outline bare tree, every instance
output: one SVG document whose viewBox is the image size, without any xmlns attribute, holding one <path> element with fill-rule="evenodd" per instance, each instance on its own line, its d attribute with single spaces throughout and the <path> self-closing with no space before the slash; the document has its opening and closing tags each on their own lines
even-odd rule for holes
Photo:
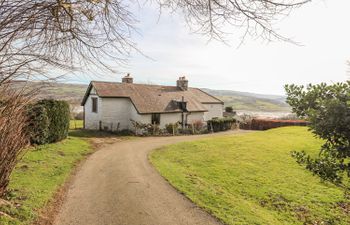
<svg viewBox="0 0 350 225">
<path fill-rule="evenodd" d="M 112 69 L 111 65 L 123 64 L 128 57 L 131 50 L 136 49 L 132 39 L 132 34 L 135 29 L 137 22 L 132 13 L 129 4 L 138 3 L 134 1 L 118 0 L 0 0 L 0 85 L 12 79 L 36 76 L 40 78 L 51 78 L 57 76 L 58 70 L 71 71 L 77 69 Z M 244 27 L 247 35 L 258 35 L 268 39 L 275 38 L 288 40 L 273 30 L 272 23 L 282 15 L 287 15 L 292 9 L 300 6 L 310 0 L 157 0 L 155 4 L 183 14 L 188 24 L 199 32 L 214 38 L 221 39 L 225 36 L 225 25 Z"/>
<path fill-rule="evenodd" d="M 157 0 L 162 7 L 167 7 L 175 11 L 181 10 L 188 24 L 202 34 L 208 35 L 212 38 L 221 40 L 225 37 L 226 33 L 225 27 L 245 28 L 245 34 L 243 38 L 247 35 L 254 36 L 254 37 L 259 36 L 265 39 L 270 40 L 276 39 L 286 41 L 293 41 L 288 38 L 281 35 L 274 29 L 273 24 L 275 21 L 283 16 L 288 16 L 292 9 L 297 8 L 312 0 L 193 0 Z"/>
<path fill-rule="evenodd" d="M 20 91 L 15 91 L 3 86 L 0 89 L 0 159 L 0 197 L 3 195 L 9 182 L 9 177 L 17 162 L 17 161 L 22 154 L 25 146 L 30 142 L 26 134 L 27 125 L 26 106 L 31 100 L 31 94 L 27 93 L 25 94 Z"/>
<path fill-rule="evenodd" d="M 133 46 L 130 37 L 135 22 L 127 5 L 120 1 L 101 0 L 77 0 L 73 1 L 55 0 L 40 1 L 36 0 L 0 0 L 0 85 L 14 78 L 26 78 L 34 75 L 40 78 L 49 77 L 59 69 L 70 70 L 81 68 L 87 69 L 96 66 L 107 67 L 102 60 L 109 60 L 115 63 L 123 63 L 130 50 Z"/>
</svg>

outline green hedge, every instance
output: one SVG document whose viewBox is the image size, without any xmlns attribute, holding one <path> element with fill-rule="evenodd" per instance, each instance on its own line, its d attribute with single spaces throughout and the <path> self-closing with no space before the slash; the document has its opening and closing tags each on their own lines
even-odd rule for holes
<svg viewBox="0 0 350 225">
<path fill-rule="evenodd" d="M 28 110 L 28 121 L 29 119 L 28 128 L 28 134 L 30 138 L 31 143 L 34 144 L 44 144 L 48 142 L 49 132 L 49 120 L 46 109 L 43 105 L 35 104 L 31 105 L 29 105 Z"/>
<path fill-rule="evenodd" d="M 226 118 L 217 118 L 207 121 L 207 126 L 209 131 L 215 132 L 224 131 L 232 129 L 232 126 L 238 121 L 234 118 L 229 118 L 230 117 Z"/>
<path fill-rule="evenodd" d="M 49 99 L 48 100 L 44 99 L 46 100 L 41 100 L 29 107 L 28 113 L 29 123 L 29 133 L 32 143 L 38 144 L 51 143 L 59 141 L 65 139 L 68 135 L 70 116 L 69 104 L 64 101 L 53 100 Z"/>
</svg>

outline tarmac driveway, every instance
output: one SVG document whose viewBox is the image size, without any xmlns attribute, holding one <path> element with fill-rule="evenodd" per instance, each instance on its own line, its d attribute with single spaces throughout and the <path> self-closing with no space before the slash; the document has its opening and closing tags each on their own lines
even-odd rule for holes
<svg viewBox="0 0 350 225">
<path fill-rule="evenodd" d="M 69 189 L 66 199 L 60 211 L 55 220 L 54 224 L 59 225 L 118 225 L 182 225 L 186 224 L 191 225 L 220 224 L 218 221 L 196 206 L 190 201 L 178 192 L 163 179 L 148 161 L 148 153 L 152 150 L 161 146 L 174 143 L 193 140 L 208 137 L 209 135 L 194 136 L 156 137 L 142 138 L 119 142 L 102 148 L 89 157 L 77 173 L 72 184 Z M 229 135 L 237 132 L 227 132 L 212 135 Z"/>
</svg>

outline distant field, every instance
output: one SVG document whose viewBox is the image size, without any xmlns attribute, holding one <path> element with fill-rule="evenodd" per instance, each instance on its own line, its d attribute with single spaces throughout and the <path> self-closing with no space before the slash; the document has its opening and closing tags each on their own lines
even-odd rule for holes
<svg viewBox="0 0 350 225">
<path fill-rule="evenodd" d="M 224 102 L 226 106 L 231 106 L 236 110 L 243 111 L 248 111 L 275 112 L 289 112 L 291 111 L 289 106 L 285 103 L 280 102 L 269 99 L 264 99 L 252 97 L 242 96 L 216 96 L 219 98 Z"/>
<path fill-rule="evenodd" d="M 62 100 L 65 100 L 75 105 L 80 105 L 82 99 L 85 93 L 87 86 L 88 85 L 80 84 L 58 83 L 41 83 L 33 82 L 29 83 L 19 82 L 15 84 L 17 88 L 22 88 L 25 84 L 27 89 L 28 88 L 35 88 L 40 87 L 39 98 L 50 98 Z"/>
<path fill-rule="evenodd" d="M 350 215 L 346 208 L 340 206 L 350 206 L 349 201 L 345 199 L 343 190 L 329 183 L 323 183 L 316 177 L 295 162 L 289 153 L 293 150 L 299 151 L 304 150 L 316 156 L 323 141 L 314 138 L 312 134 L 304 127 L 286 127 L 260 132 L 224 137 L 209 138 L 205 140 L 177 144 L 165 147 L 155 151 L 150 156 L 150 160 L 161 174 L 175 187 L 194 202 L 227 224 L 268 224 L 272 225 L 287 224 L 350 224 Z"/>
<path fill-rule="evenodd" d="M 212 95 L 213 95 L 225 102 L 225 106 L 232 106 L 236 111 L 259 112 L 290 112 L 291 110 L 289 105 L 285 101 L 285 97 L 277 95 L 266 95 L 251 93 L 234 91 L 226 90 L 219 90 L 203 89 Z"/>
</svg>

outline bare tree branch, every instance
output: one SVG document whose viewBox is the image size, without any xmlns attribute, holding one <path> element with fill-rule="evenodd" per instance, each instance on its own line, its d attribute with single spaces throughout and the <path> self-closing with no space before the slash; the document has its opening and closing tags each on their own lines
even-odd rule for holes
<svg viewBox="0 0 350 225">
<path fill-rule="evenodd" d="M 9 80 L 27 77 L 54 77 L 58 70 L 71 71 L 80 69 L 87 70 L 101 69 L 106 72 L 112 71 L 112 66 L 124 65 L 132 50 L 138 51 L 131 39 L 137 23 L 131 11 L 130 4 L 135 3 L 141 5 L 138 1 L 113 0 L 0 0 L 0 85 Z M 289 14 L 292 9 L 299 7 L 311 0 L 156 0 L 155 3 L 161 8 L 167 8 L 174 12 L 182 13 L 190 27 L 203 34 L 215 39 L 224 40 L 226 26 L 241 27 L 246 29 L 245 35 L 260 36 L 268 40 L 275 39 L 291 41 L 274 30 L 273 23 L 281 16 Z"/>
</svg>

